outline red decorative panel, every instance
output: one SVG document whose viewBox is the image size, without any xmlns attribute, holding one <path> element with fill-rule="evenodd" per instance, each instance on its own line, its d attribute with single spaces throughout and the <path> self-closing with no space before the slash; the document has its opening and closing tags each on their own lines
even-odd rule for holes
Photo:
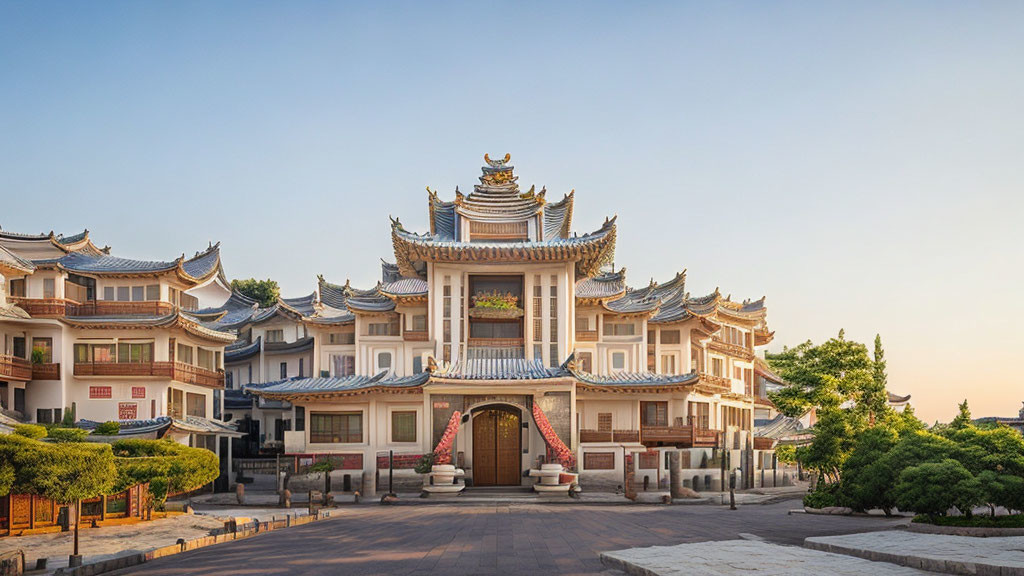
<svg viewBox="0 0 1024 576">
<path fill-rule="evenodd" d="M 143 386 L 132 386 L 132 399 L 141 398 L 146 398 L 146 388 Z"/>
<path fill-rule="evenodd" d="M 419 454 L 394 454 L 394 470 L 413 469 L 423 456 Z M 388 469 L 389 463 L 388 455 L 377 455 L 377 468 L 385 470 Z"/>
<path fill-rule="evenodd" d="M 118 405 L 118 410 L 119 420 L 133 420 L 137 419 L 138 409 L 137 403 L 131 402 L 120 402 Z"/>
<path fill-rule="evenodd" d="M 615 454 L 612 452 L 584 452 L 584 470 L 614 470 L 615 466 Z"/>
<path fill-rule="evenodd" d="M 108 399 L 112 398 L 112 388 L 109 386 L 89 386 L 89 399 Z"/>
</svg>

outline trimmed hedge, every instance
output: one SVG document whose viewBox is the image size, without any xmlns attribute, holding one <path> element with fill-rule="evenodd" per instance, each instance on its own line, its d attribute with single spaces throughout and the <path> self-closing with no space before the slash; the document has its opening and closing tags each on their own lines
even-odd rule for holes
<svg viewBox="0 0 1024 576">
<path fill-rule="evenodd" d="M 117 493 L 137 484 L 148 482 L 155 504 L 161 507 L 168 493 L 186 492 L 200 487 L 216 479 L 220 472 L 218 456 L 208 450 L 184 446 L 169 440 L 120 440 L 111 444 L 69 441 L 47 442 L 16 435 L 0 435 L 0 497 L 12 493 L 38 494 L 61 503 Z M 67 436 L 76 436 L 74 432 L 61 432 Z"/>
<path fill-rule="evenodd" d="M 88 431 L 80 428 L 52 428 L 48 430 L 47 438 L 54 442 L 60 443 L 69 442 L 84 442 L 88 434 Z"/>
<path fill-rule="evenodd" d="M 188 447 L 167 439 L 158 441 L 135 439 L 117 440 L 111 444 L 118 470 L 118 477 L 114 487 L 119 491 L 135 484 L 149 482 L 151 493 L 158 507 L 162 505 L 169 493 L 179 493 L 193 490 L 211 482 L 220 475 L 219 460 L 216 454 L 205 449 Z"/>
<path fill-rule="evenodd" d="M 1003 528 L 1024 528 L 1024 514 L 1015 514 L 1013 515 L 999 516 L 975 515 L 971 517 L 963 516 L 940 516 L 930 517 L 927 515 L 918 515 L 913 520 L 914 523 L 919 523 L 943 526 L 964 527 Z"/>
<path fill-rule="evenodd" d="M 23 437 L 31 439 L 40 439 L 47 436 L 47 430 L 44 426 L 32 424 L 17 424 L 14 429 L 14 434 Z"/>
</svg>

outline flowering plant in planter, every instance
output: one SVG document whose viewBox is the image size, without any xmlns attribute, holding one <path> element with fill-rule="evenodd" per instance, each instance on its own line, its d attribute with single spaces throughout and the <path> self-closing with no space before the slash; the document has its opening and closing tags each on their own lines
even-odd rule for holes
<svg viewBox="0 0 1024 576">
<path fill-rule="evenodd" d="M 432 464 L 449 464 L 452 460 L 452 447 L 460 425 L 461 417 L 461 413 L 456 410 L 452 415 L 438 444 L 433 453 L 434 458 Z"/>
<path fill-rule="evenodd" d="M 549 452 L 553 454 L 560 464 L 567 469 L 575 469 L 575 455 L 561 440 L 555 432 L 538 404 L 534 402 L 533 407 L 533 416 L 540 432 L 548 445 Z"/>
<path fill-rule="evenodd" d="M 483 308 L 489 308 L 506 310 L 517 309 L 519 298 L 510 292 L 502 292 L 495 290 L 490 292 L 482 292 L 478 293 L 472 297 L 472 303 L 474 307 Z"/>
</svg>

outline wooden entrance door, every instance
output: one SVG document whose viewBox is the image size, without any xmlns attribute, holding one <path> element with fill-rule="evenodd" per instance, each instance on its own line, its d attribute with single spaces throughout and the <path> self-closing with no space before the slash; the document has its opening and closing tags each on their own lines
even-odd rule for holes
<svg viewBox="0 0 1024 576">
<path fill-rule="evenodd" d="M 518 410 L 499 407 L 485 409 L 476 413 L 473 419 L 473 485 L 479 486 L 519 485 L 521 481 L 521 433 L 520 416 Z"/>
</svg>

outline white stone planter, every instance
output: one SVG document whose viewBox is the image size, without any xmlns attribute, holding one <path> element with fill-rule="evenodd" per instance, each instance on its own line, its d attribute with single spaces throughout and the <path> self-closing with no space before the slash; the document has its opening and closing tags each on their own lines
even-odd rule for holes
<svg viewBox="0 0 1024 576">
<path fill-rule="evenodd" d="M 547 463 L 542 465 L 539 470 L 534 469 L 530 471 L 529 476 L 538 478 L 538 483 L 533 486 L 534 491 L 542 494 L 549 493 L 560 493 L 567 494 L 573 483 L 559 484 L 560 476 L 565 473 L 563 466 L 558 463 Z"/>
<path fill-rule="evenodd" d="M 464 482 L 456 479 L 465 475 L 464 470 L 456 468 L 455 465 L 443 464 L 441 465 L 433 465 L 430 473 L 426 475 L 423 490 L 429 493 L 448 494 L 461 492 L 465 487 Z"/>
</svg>

